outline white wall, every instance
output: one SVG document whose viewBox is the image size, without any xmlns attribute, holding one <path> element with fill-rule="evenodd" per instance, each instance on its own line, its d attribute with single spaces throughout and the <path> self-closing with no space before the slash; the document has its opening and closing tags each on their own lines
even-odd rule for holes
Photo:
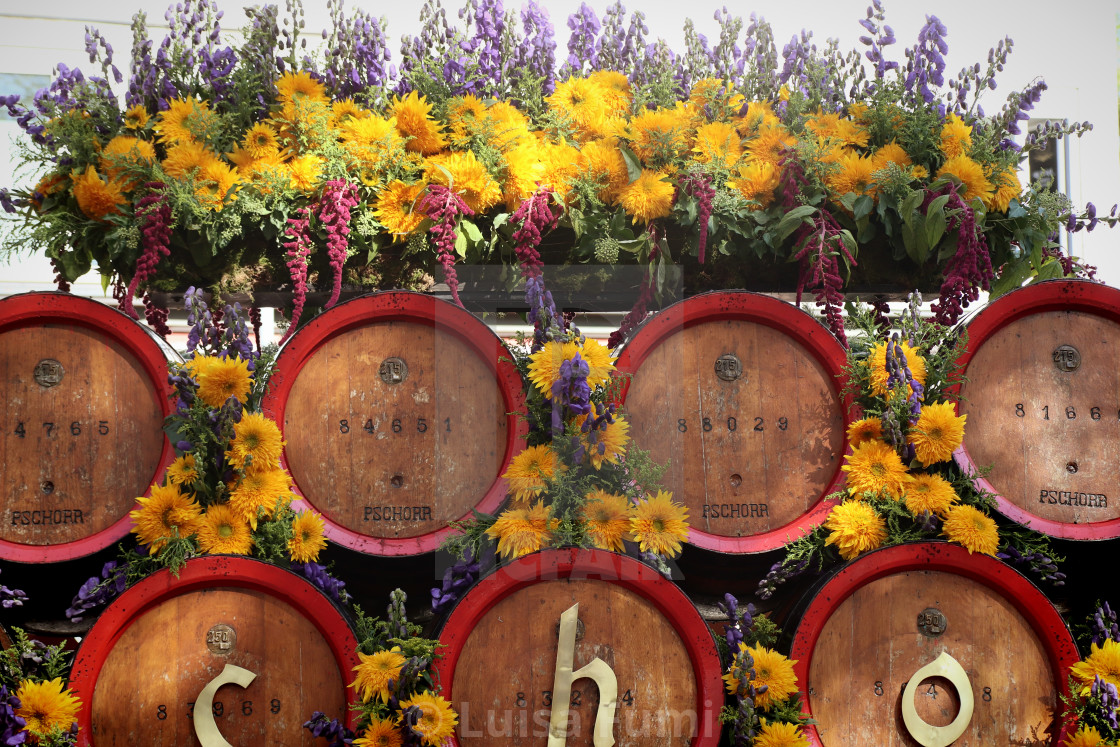
<svg viewBox="0 0 1120 747">
<path fill-rule="evenodd" d="M 928 12 L 936 15 L 949 29 L 948 73 L 953 74 L 965 65 L 985 61 L 989 48 L 1006 35 L 1015 40 L 1015 50 L 1000 80 L 1000 88 L 984 98 L 986 111 L 997 111 L 1008 94 L 1042 77 L 1050 87 L 1031 116 L 1093 121 L 1096 130 L 1071 142 L 1071 197 L 1079 206 L 1090 200 L 1105 214 L 1120 198 L 1120 132 L 1118 128 L 1118 52 L 1117 27 L 1120 3 L 1097 0 L 1069 0 L 1060 4 L 1029 0 L 1013 3 L 942 0 L 925 4 L 896 0 L 886 5 L 887 22 L 894 28 L 899 44 L 891 50 L 899 57 L 903 48 L 912 44 Z M 144 8 L 154 37 L 167 5 L 153 0 L 114 0 L 93 5 L 86 0 L 50 0 L 37 4 L 0 0 L 0 73 L 48 74 L 57 61 L 92 71 L 82 48 L 85 22 L 98 26 L 116 50 L 118 67 L 127 74 L 131 15 Z M 868 2 L 864 0 L 803 0 L 789 3 L 732 4 L 732 12 L 748 17 L 753 9 L 772 23 L 779 46 L 803 28 L 813 31 L 815 39 L 839 38 L 842 48 L 855 48 Z M 665 37 L 675 48 L 681 48 L 683 19 L 687 14 L 713 41 L 718 33 L 712 14 L 726 3 L 711 0 L 632 2 L 627 7 L 644 10 L 652 35 Z M 1103 279 L 1120 287 L 1120 230 L 1101 227 L 1091 235 L 1082 232 L 1074 236 L 1073 252 L 1100 267 Z M 396 58 L 401 34 L 417 32 L 420 2 L 376 3 L 364 0 L 357 4 L 387 18 L 392 50 Z M 0 268 L 0 283 L 15 282 L 50 287 L 50 272 L 42 261 L 30 261 L 13 268 Z M 566 19 L 580 4 L 579 0 L 545 0 L 562 49 L 567 39 Z M 0 186 L 13 184 L 8 133 L 15 130 L 11 122 L 0 122 Z M 322 29 L 329 23 L 324 4 L 307 1 L 307 31 Z M 242 3 L 223 3 L 227 29 L 240 25 Z M 605 0 L 588 2 L 601 15 L 608 4 Z M 460 8 L 459 0 L 446 0 L 450 16 Z M 87 288 L 100 294 L 100 284 L 92 277 Z M 507 7 L 520 6 L 507 0 Z"/>
</svg>

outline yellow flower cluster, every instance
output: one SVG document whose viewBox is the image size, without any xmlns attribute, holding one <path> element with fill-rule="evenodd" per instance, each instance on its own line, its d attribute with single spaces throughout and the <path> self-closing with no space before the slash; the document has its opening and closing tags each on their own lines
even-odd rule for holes
<svg viewBox="0 0 1120 747">
<path fill-rule="evenodd" d="M 170 538 L 194 536 L 199 549 L 204 553 L 249 554 L 253 545 L 253 533 L 261 516 L 270 519 L 293 500 L 291 476 L 280 464 L 283 441 L 277 424 L 260 413 L 246 412 L 233 427 L 233 434 L 224 453 L 226 464 L 234 470 L 236 476 L 224 487 L 227 498 L 204 507 L 198 503 L 196 496 L 203 476 L 193 452 L 181 455 L 168 467 L 163 484 L 153 485 L 148 496 L 137 498 L 137 508 L 130 512 L 134 524 L 133 531 L 153 556 L 162 550 Z M 252 379 L 245 360 L 198 355 L 185 364 L 184 369 L 198 384 L 196 396 L 211 409 L 219 409 L 231 396 L 243 403 L 251 389 Z M 314 561 L 326 544 L 322 519 L 311 512 L 299 512 L 292 520 L 288 549 L 293 562 Z"/>
<path fill-rule="evenodd" d="M 23 680 L 15 694 L 21 705 L 15 709 L 15 715 L 25 720 L 25 728 L 32 738 L 27 744 L 37 744 L 40 737 L 46 737 L 55 729 L 60 729 L 64 732 L 69 731 L 76 718 L 81 705 L 79 700 L 69 689 L 64 687 L 61 677 L 49 681 L 37 682 L 30 680 Z"/>
<path fill-rule="evenodd" d="M 871 417 L 850 423 L 847 433 L 851 451 L 841 469 L 847 473 L 847 490 L 850 498 L 833 508 L 824 526 L 831 531 L 825 543 L 836 545 L 841 556 L 849 560 L 880 546 L 887 537 L 886 522 L 872 506 L 861 502 L 868 495 L 884 496 L 902 503 L 914 517 L 927 512 L 940 517 L 944 536 L 968 550 L 994 556 L 999 542 L 996 524 L 988 515 L 972 506 L 958 504 L 959 497 L 950 482 L 935 472 L 912 471 L 914 466 L 905 464 L 896 449 L 887 442 L 879 418 Z M 953 403 L 939 402 L 923 405 L 918 420 L 910 425 L 906 441 L 913 447 L 915 461 L 925 468 L 949 460 L 963 441 L 966 416 L 957 414 Z M 887 396 L 886 342 L 872 347 L 865 365 L 871 395 L 878 397 Z M 913 379 L 924 386 L 927 373 L 926 362 L 918 350 L 902 341 L 901 347 Z M 907 382 L 907 396 L 912 393 Z"/>
<path fill-rule="evenodd" d="M 419 716 L 415 724 L 411 724 L 411 730 L 420 735 L 421 744 L 439 747 L 453 734 L 458 718 L 450 703 L 442 697 L 426 690 L 400 701 L 400 713 L 395 720 L 391 718 L 372 718 L 369 724 L 353 743 L 360 747 L 381 747 L 385 745 L 402 745 L 404 733 L 401 726 L 404 712 L 414 706 L 419 709 Z M 354 687 L 364 704 L 376 699 L 382 703 L 388 703 L 391 695 L 390 685 L 399 681 L 401 672 L 407 660 L 398 646 L 388 650 L 381 650 L 369 655 L 358 652 L 360 663 L 354 668 L 355 678 L 350 687 Z"/>
</svg>

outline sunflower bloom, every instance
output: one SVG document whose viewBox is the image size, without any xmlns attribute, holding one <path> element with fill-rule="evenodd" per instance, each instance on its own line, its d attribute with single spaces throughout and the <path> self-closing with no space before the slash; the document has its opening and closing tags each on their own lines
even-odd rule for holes
<svg viewBox="0 0 1120 747">
<path fill-rule="evenodd" d="M 871 506 L 865 502 L 852 500 L 843 502 L 834 507 L 824 525 L 828 529 L 832 530 L 825 543 L 837 545 L 841 556 L 847 560 L 851 560 L 864 552 L 878 548 L 887 536 L 886 523 Z"/>
<path fill-rule="evenodd" d="M 624 551 L 623 538 L 628 534 L 632 512 L 631 505 L 625 497 L 599 490 L 595 490 L 587 494 L 582 512 L 590 539 L 595 547 L 620 553 Z"/>
<path fill-rule="evenodd" d="M 741 139 L 733 124 L 724 122 L 714 122 L 700 126 L 697 130 L 693 151 L 696 155 L 696 160 L 701 163 L 715 163 L 720 164 L 726 168 L 731 168 L 738 160 L 742 152 Z"/>
<path fill-rule="evenodd" d="M 409 184 L 398 180 L 393 182 L 380 192 L 376 205 L 375 214 L 378 220 L 393 237 L 394 242 L 402 240 L 419 228 L 427 216 L 414 208 L 426 188 L 423 183 Z"/>
<path fill-rule="evenodd" d="M 230 397 L 234 397 L 240 402 L 244 402 L 251 388 L 252 382 L 247 361 L 235 358 L 224 358 L 205 356 L 196 365 L 198 385 L 197 395 L 209 408 L 220 409 Z"/>
<path fill-rule="evenodd" d="M 48 735 L 55 727 L 67 732 L 72 727 L 81 704 L 69 689 L 64 688 L 61 677 L 47 682 L 35 682 L 24 679 L 15 693 L 21 704 L 15 711 L 15 715 L 25 720 L 26 730 L 36 737 Z"/>
<path fill-rule="evenodd" d="M 362 733 L 353 743 L 357 747 L 403 747 L 403 738 L 401 730 L 394 722 L 374 718 Z"/>
<path fill-rule="evenodd" d="M 876 493 L 885 492 L 895 499 L 901 498 L 911 478 L 900 458 L 893 448 L 878 440 L 864 442 L 854 447 L 852 453 L 846 456 L 847 463 L 840 468 L 847 473 L 848 492 L 855 497 L 867 492 Z"/>
<path fill-rule="evenodd" d="M 875 194 L 873 175 L 876 167 L 872 159 L 855 153 L 844 153 L 837 161 L 838 170 L 828 177 L 828 184 L 835 194 L 842 196 L 849 193 L 860 195 Z"/>
<path fill-rule="evenodd" d="M 995 521 L 984 513 L 971 505 L 957 505 L 949 508 L 945 515 L 941 531 L 950 541 L 961 545 L 971 554 L 975 552 L 995 556 L 998 546 L 999 538 Z"/>
<path fill-rule="evenodd" d="M 945 124 L 942 126 L 940 146 L 945 156 L 950 159 L 965 155 L 972 144 L 971 136 L 972 130 L 971 126 L 965 124 L 958 115 L 951 113 L 946 118 Z"/>
<path fill-rule="evenodd" d="M 915 516 L 924 512 L 930 512 L 937 515 L 942 516 L 958 501 L 958 497 L 949 481 L 936 474 L 919 474 L 914 476 L 907 489 L 904 499 L 907 509 Z"/>
<path fill-rule="evenodd" d="M 662 173 L 644 168 L 639 178 L 622 188 L 619 192 L 618 202 L 627 214 L 631 216 L 633 223 L 645 223 L 668 216 L 672 207 L 675 188 Z"/>
<path fill-rule="evenodd" d="M 279 468 L 279 460 L 284 442 L 279 429 L 275 422 L 259 413 L 246 413 L 234 427 L 234 437 L 226 454 L 228 462 L 236 468 L 249 471 Z"/>
<path fill-rule="evenodd" d="M 323 520 L 313 512 L 304 511 L 298 513 L 292 524 L 293 537 L 287 543 L 292 562 L 312 562 L 317 560 L 320 552 L 326 545 Z"/>
<path fill-rule="evenodd" d="M 595 432 L 596 436 L 595 442 L 591 442 L 590 438 L 591 434 L 582 432 L 582 425 L 588 416 L 584 415 L 577 421 L 581 427 L 580 436 L 595 469 L 600 469 L 604 463 L 612 463 L 617 464 L 625 452 L 630 439 L 629 432 L 630 424 L 622 417 L 616 414 L 611 423 L 604 422 Z"/>
<path fill-rule="evenodd" d="M 761 729 L 752 742 L 753 747 L 809 747 L 810 743 L 806 739 L 799 725 L 783 721 L 767 722 L 765 718 L 760 718 Z"/>
<path fill-rule="evenodd" d="M 989 202 L 995 189 L 989 180 L 984 175 L 983 167 L 975 161 L 965 155 L 959 155 L 946 161 L 937 173 L 938 177 L 949 175 L 954 177 L 962 183 L 963 192 L 962 198 L 967 202 L 979 197 L 983 202 Z"/>
<path fill-rule="evenodd" d="M 1000 173 L 992 180 L 995 190 L 991 197 L 985 202 L 985 206 L 990 210 L 1007 213 L 1011 200 L 1018 198 L 1022 190 L 1017 171 L 1013 168 L 1009 168 Z"/>
<path fill-rule="evenodd" d="M 532 499 L 537 497 L 547 489 L 547 484 L 553 477 L 557 469 L 556 455 L 548 444 L 528 447 L 512 459 L 507 470 L 502 476 L 509 482 L 511 495 L 515 504 L 527 506 Z"/>
<path fill-rule="evenodd" d="M 766 691 L 757 694 L 754 699 L 756 707 L 768 712 L 773 705 L 785 702 L 793 693 L 797 692 L 797 682 L 793 667 L 797 662 L 771 649 L 761 646 L 747 646 L 744 642 L 739 642 L 739 651 L 749 653 L 753 661 L 755 676 L 750 682 L 757 690 L 766 685 Z M 723 678 L 730 693 L 737 693 L 740 688 L 740 681 L 731 673 L 726 673 Z"/>
<path fill-rule="evenodd" d="M 758 135 L 747 143 L 745 147 L 751 158 L 759 162 L 778 168 L 787 151 L 797 145 L 797 139 L 786 131 L 784 127 L 774 126 L 760 129 Z"/>
<path fill-rule="evenodd" d="M 408 150 L 429 156 L 446 148 L 447 142 L 438 123 L 431 118 L 430 114 L 432 107 L 417 91 L 413 91 L 404 98 L 395 97 L 390 108 L 391 115 L 395 117 L 397 130 L 407 141 L 405 146 Z"/>
<path fill-rule="evenodd" d="M 882 440 L 882 424 L 880 419 L 876 417 L 871 417 L 858 420 L 850 424 L 847 430 L 847 437 L 850 444 L 854 447 L 868 441 L 878 440 Z"/>
<path fill-rule="evenodd" d="M 174 99 L 169 102 L 168 107 L 157 116 L 154 130 L 160 143 L 171 145 L 194 141 L 204 141 L 206 136 L 218 123 L 218 118 L 208 107 L 206 102 L 193 99 Z"/>
<path fill-rule="evenodd" d="M 1115 686 L 1120 687 L 1120 643 L 1110 638 L 1105 640 L 1102 644 L 1092 643 L 1089 656 L 1071 667 L 1071 673 L 1083 686 L 1082 695 L 1088 694 L 1094 681 L 1098 676 Z"/>
<path fill-rule="evenodd" d="M 942 402 L 924 406 L 917 422 L 909 429 L 908 442 L 914 445 L 917 459 L 925 466 L 948 460 L 960 445 L 963 439 L 966 415 L 957 416 L 953 403 Z"/>
<path fill-rule="evenodd" d="M 592 139 L 602 134 L 601 124 L 608 113 L 607 102 L 603 89 L 597 82 L 587 78 L 575 77 L 556 84 L 553 93 L 545 99 L 552 110 L 561 113 L 571 120 L 577 138 L 582 141 Z"/>
<path fill-rule="evenodd" d="M 669 166 L 686 151 L 687 145 L 685 137 L 686 123 L 682 116 L 683 112 L 675 110 L 658 109 L 643 111 L 630 120 L 631 148 L 643 163 L 655 167 Z"/>
<path fill-rule="evenodd" d="M 287 163 L 288 172 L 291 187 L 297 190 L 307 192 L 315 188 L 321 177 L 323 161 L 321 157 L 309 154 L 295 158 Z"/>
<path fill-rule="evenodd" d="M 360 663 L 352 670 L 357 674 L 350 686 L 356 689 L 363 702 L 368 702 L 375 697 L 384 703 L 388 702 L 390 680 L 397 681 L 407 659 L 395 648 L 391 650 L 382 650 L 369 655 L 358 652 Z"/>
<path fill-rule="evenodd" d="M 564 342 L 556 341 L 551 341 L 544 344 L 541 349 L 531 355 L 528 372 L 530 380 L 545 397 L 551 399 L 552 395 L 552 386 L 559 376 L 560 368 L 564 362 L 573 359 L 580 349 L 576 342 L 568 341 Z"/>
<path fill-rule="evenodd" d="M 71 175 L 73 194 L 82 213 L 92 220 L 103 221 L 109 216 L 121 213 L 120 206 L 126 202 L 120 183 L 113 180 L 103 180 L 91 164 L 83 174 Z"/>
<path fill-rule="evenodd" d="M 1103 737 L 1095 727 L 1082 724 L 1074 735 L 1062 744 L 1062 747 L 1108 747 Z"/>
<path fill-rule="evenodd" d="M 328 101 L 325 86 L 305 71 L 299 72 L 290 72 L 283 75 L 276 82 L 278 97 L 282 102 L 293 102 L 299 100 L 306 100 L 318 103 L 324 103 Z"/>
<path fill-rule="evenodd" d="M 449 738 L 453 736 L 458 717 L 447 700 L 427 690 L 407 700 L 402 700 L 400 704 L 402 713 L 409 708 L 414 706 L 420 709 L 421 713 L 416 723 L 411 728 L 420 735 L 422 744 L 428 747 L 441 747 Z"/>
<path fill-rule="evenodd" d="M 143 105 L 135 105 L 127 110 L 123 116 L 123 124 L 126 129 L 133 130 L 143 129 L 147 124 L 149 120 L 149 115 Z"/>
<path fill-rule="evenodd" d="M 198 526 L 197 537 L 199 548 L 203 552 L 215 554 L 236 554 L 245 555 L 250 552 L 253 542 L 250 526 L 247 521 L 236 514 L 229 504 L 213 504 L 205 511 Z"/>
<path fill-rule="evenodd" d="M 109 180 L 119 179 L 126 170 L 137 168 L 153 164 L 157 160 L 155 150 L 151 143 L 141 139 L 122 135 L 112 138 L 101 151 L 99 165 Z M 130 189 L 133 185 L 125 180 L 122 184 L 122 189 Z"/>
<path fill-rule="evenodd" d="M 868 363 L 870 367 L 870 381 L 873 394 L 882 397 L 887 396 L 889 374 L 886 367 L 887 342 L 880 342 L 873 346 L 869 353 Z M 908 367 L 914 380 L 924 386 L 927 373 L 925 360 L 916 349 L 903 340 L 900 345 Z M 905 383 L 907 395 L 911 393 L 909 382 Z"/>
<path fill-rule="evenodd" d="M 505 557 L 519 557 L 540 550 L 552 537 L 552 533 L 557 524 L 557 519 L 549 519 L 549 510 L 542 502 L 538 502 L 531 508 L 510 509 L 502 513 L 495 522 L 487 531 L 487 535 L 498 540 L 498 552 Z"/>
<path fill-rule="evenodd" d="M 607 140 L 595 140 L 587 143 L 580 149 L 581 171 L 586 177 L 600 185 L 597 196 L 605 203 L 612 203 L 629 181 L 628 172 L 623 154 L 617 145 Z"/>
<path fill-rule="evenodd" d="M 745 200 L 758 202 L 762 206 L 767 206 L 773 199 L 774 190 L 779 186 L 781 173 L 777 166 L 766 161 L 758 160 L 752 158 L 743 164 L 734 178 L 728 181 L 726 186 L 730 189 L 737 190 Z"/>
<path fill-rule="evenodd" d="M 456 152 L 428 159 L 424 177 L 429 183 L 446 186 L 462 196 L 469 208 L 476 213 L 483 213 L 498 203 L 502 196 L 502 189 L 489 173 L 483 164 L 477 160 L 472 150 L 465 152 Z"/>
<path fill-rule="evenodd" d="M 236 514 L 250 523 L 251 527 L 256 529 L 259 511 L 263 509 L 266 516 L 274 515 L 278 506 L 289 504 L 293 497 L 291 491 L 292 481 L 288 472 L 284 468 L 249 470 L 230 492 L 229 504 Z"/>
<path fill-rule="evenodd" d="M 235 190 L 240 180 L 237 170 L 221 162 L 206 164 L 196 175 L 195 188 L 195 195 L 203 206 L 210 210 L 219 211 L 225 206 L 227 198 L 231 200 L 235 198 Z"/>
<path fill-rule="evenodd" d="M 268 123 L 258 122 L 247 130 L 242 141 L 242 148 L 254 159 L 259 159 L 277 152 L 279 147 L 279 140 L 276 132 Z"/>
<path fill-rule="evenodd" d="M 188 141 L 169 148 L 165 159 L 161 162 L 161 166 L 168 176 L 177 179 L 181 179 L 186 177 L 196 170 L 201 170 L 214 164 L 221 164 L 222 162 L 219 156 L 200 142 Z"/>
<path fill-rule="evenodd" d="M 630 529 L 642 552 L 651 552 L 668 557 L 673 557 L 681 552 L 681 543 L 687 540 L 688 535 L 687 508 L 672 501 L 672 494 L 660 490 L 657 495 L 639 502 L 633 513 Z"/>
<path fill-rule="evenodd" d="M 137 498 L 138 507 L 130 512 L 134 525 L 132 530 L 138 537 L 140 543 L 149 545 L 151 554 L 157 554 L 166 543 L 167 538 L 177 535 L 181 538 L 188 537 L 196 532 L 201 513 L 200 507 L 192 498 L 181 493 L 176 485 L 161 486 L 153 486 L 148 497 Z"/>
<path fill-rule="evenodd" d="M 185 485 L 193 483 L 198 477 L 198 472 L 194 455 L 192 454 L 186 454 L 174 460 L 167 470 L 167 478 L 169 482 L 175 485 Z"/>
</svg>

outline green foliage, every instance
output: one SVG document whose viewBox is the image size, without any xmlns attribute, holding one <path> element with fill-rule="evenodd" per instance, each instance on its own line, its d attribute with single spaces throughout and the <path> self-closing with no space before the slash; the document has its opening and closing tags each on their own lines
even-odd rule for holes
<svg viewBox="0 0 1120 747">
<path fill-rule="evenodd" d="M 0 685 L 6 686 L 12 694 L 18 689 L 22 681 L 46 682 L 59 677 L 65 682 L 68 678 L 73 653 L 67 650 L 66 641 L 51 646 L 30 638 L 23 629 L 16 627 L 11 629 L 12 645 L 0 652 Z"/>
</svg>

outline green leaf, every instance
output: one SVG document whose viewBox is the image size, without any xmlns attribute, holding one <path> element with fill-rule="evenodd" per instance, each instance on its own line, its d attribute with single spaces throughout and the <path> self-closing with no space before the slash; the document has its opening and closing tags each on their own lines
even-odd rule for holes
<svg viewBox="0 0 1120 747">
<path fill-rule="evenodd" d="M 455 250 L 460 258 L 465 258 L 468 244 L 467 238 L 461 227 L 457 227 L 456 229 Z"/>
<path fill-rule="evenodd" d="M 474 222 L 464 220 L 461 224 L 465 231 L 467 236 L 472 243 L 480 243 L 483 239 L 483 234 Z"/>
<path fill-rule="evenodd" d="M 938 211 L 936 212 L 930 212 L 927 216 L 925 231 L 927 242 L 929 247 L 936 247 L 945 233 L 947 221 L 944 211 Z"/>
<path fill-rule="evenodd" d="M 909 222 L 926 195 L 924 190 L 916 190 L 907 196 L 898 210 L 899 214 L 905 222 Z"/>
<path fill-rule="evenodd" d="M 855 200 L 852 208 L 854 219 L 858 221 L 867 216 L 871 213 L 874 206 L 874 201 L 871 195 L 861 195 Z"/>
<path fill-rule="evenodd" d="M 1009 205 L 1008 212 L 1008 217 L 1012 219 L 1020 218 L 1026 216 L 1028 213 L 1016 199 L 1012 199 Z"/>
<path fill-rule="evenodd" d="M 629 182 L 633 183 L 641 176 L 642 172 L 641 164 L 637 156 L 628 148 L 624 146 L 619 147 L 627 167 Z"/>
<path fill-rule="evenodd" d="M 802 205 L 791 210 L 784 215 L 779 221 L 773 232 L 780 241 L 786 238 L 802 223 L 807 222 L 806 218 L 816 212 L 816 208 L 812 206 Z"/>
<path fill-rule="evenodd" d="M 935 212 L 943 212 L 946 205 L 952 195 L 943 195 L 934 199 L 930 204 L 926 212 L 927 218 Z"/>
</svg>

